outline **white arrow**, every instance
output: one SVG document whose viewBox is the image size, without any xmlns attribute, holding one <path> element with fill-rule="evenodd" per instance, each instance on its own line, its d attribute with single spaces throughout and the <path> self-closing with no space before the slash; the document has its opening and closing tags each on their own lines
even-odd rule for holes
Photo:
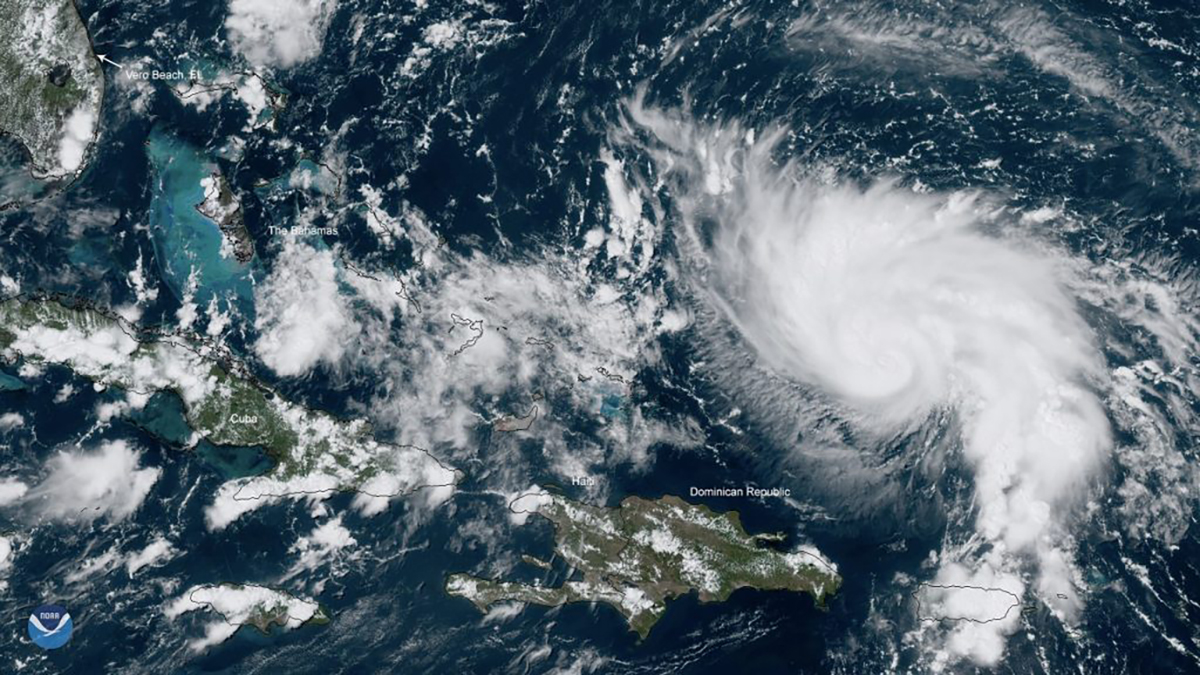
<svg viewBox="0 0 1200 675">
<path fill-rule="evenodd" d="M 97 58 L 102 62 L 108 63 L 115 66 L 119 69 L 123 69 L 122 65 L 110 59 L 104 54 L 96 54 Z"/>
</svg>

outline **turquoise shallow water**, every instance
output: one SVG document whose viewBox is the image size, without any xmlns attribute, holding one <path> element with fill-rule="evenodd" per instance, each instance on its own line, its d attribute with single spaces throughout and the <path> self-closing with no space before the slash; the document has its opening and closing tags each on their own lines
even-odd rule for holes
<svg viewBox="0 0 1200 675">
<path fill-rule="evenodd" d="M 152 396 L 142 409 L 131 411 L 130 417 L 133 421 L 157 437 L 169 443 L 182 446 L 187 443 L 192 433 L 186 422 L 182 401 L 172 392 L 159 392 Z"/>
<path fill-rule="evenodd" d="M 26 388 L 25 383 L 20 379 L 1 370 L 0 371 L 0 391 L 18 391 Z"/>
<path fill-rule="evenodd" d="M 223 479 L 228 480 L 263 474 L 269 470 L 273 464 L 272 460 L 259 448 L 255 447 L 225 446 L 218 446 L 203 440 L 196 445 L 195 452 L 199 458 L 219 473 Z"/>
<path fill-rule="evenodd" d="M 173 392 L 160 392 L 151 397 L 144 407 L 130 412 L 130 419 L 155 437 L 176 448 L 182 448 L 188 445 L 192 437 L 192 431 L 187 422 L 182 401 Z M 238 478 L 265 473 L 272 465 L 272 461 L 260 447 L 218 446 L 201 439 L 192 449 L 196 457 L 213 469 L 225 480 Z"/>
<path fill-rule="evenodd" d="M 253 264 L 241 265 L 231 256 L 221 255 L 222 234 L 218 225 L 198 212 L 194 206 L 203 200 L 204 190 L 200 181 L 212 173 L 214 165 L 199 149 L 157 128 L 150 136 L 146 147 L 152 170 L 152 195 L 149 216 L 156 261 L 162 277 L 176 298 L 183 299 L 194 276 L 195 284 L 194 301 L 203 307 L 214 294 L 240 303 L 248 303 L 252 293 Z"/>
</svg>

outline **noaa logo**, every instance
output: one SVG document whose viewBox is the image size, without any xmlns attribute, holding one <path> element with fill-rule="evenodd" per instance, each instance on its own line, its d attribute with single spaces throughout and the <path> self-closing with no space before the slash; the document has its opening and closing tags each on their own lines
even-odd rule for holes
<svg viewBox="0 0 1200 675">
<path fill-rule="evenodd" d="M 28 622 L 28 632 L 32 642 L 45 649 L 56 649 L 65 645 L 70 639 L 73 627 L 71 616 L 64 607 L 57 605 L 43 605 L 35 610 L 31 615 Z"/>
</svg>

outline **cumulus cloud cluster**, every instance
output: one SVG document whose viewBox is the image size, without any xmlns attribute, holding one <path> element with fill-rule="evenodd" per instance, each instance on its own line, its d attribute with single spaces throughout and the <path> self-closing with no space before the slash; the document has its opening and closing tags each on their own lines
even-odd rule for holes
<svg viewBox="0 0 1200 675">
<path fill-rule="evenodd" d="M 203 610 L 216 613 L 220 616 L 206 625 L 204 637 L 189 640 L 188 646 L 192 651 L 199 652 L 228 639 L 242 626 L 253 622 L 258 615 L 265 612 L 272 616 L 279 616 L 283 630 L 295 629 L 322 611 L 316 602 L 262 586 L 221 584 L 198 586 L 193 587 L 163 608 L 164 615 L 171 620 L 188 613 Z"/>
<path fill-rule="evenodd" d="M 138 509 L 161 474 L 161 469 L 154 467 L 140 467 L 141 453 L 137 448 L 124 441 L 105 442 L 93 450 L 62 451 L 49 460 L 47 465 L 49 472 L 44 480 L 25 494 L 25 503 L 43 518 L 66 521 L 89 521 L 104 517 L 114 521 L 126 519 Z"/>
<path fill-rule="evenodd" d="M 58 160 L 62 168 L 67 172 L 75 172 L 81 168 L 88 147 L 92 141 L 96 117 L 95 112 L 89 105 L 83 105 L 72 112 L 62 126 Z"/>
<path fill-rule="evenodd" d="M 358 543 L 350 531 L 343 523 L 343 517 L 338 515 L 317 526 L 306 536 L 299 537 L 292 545 L 289 552 L 295 555 L 296 559 L 283 578 L 285 582 L 302 575 L 308 575 L 326 565 L 334 565 L 354 556 L 347 550 L 355 548 Z M 319 593 L 324 588 L 327 578 L 321 578 L 313 583 L 314 591 Z M 330 575 L 337 575 L 338 571 L 333 569 Z"/>
<path fill-rule="evenodd" d="M 341 358 L 347 339 L 357 331 L 357 326 L 349 309 L 339 297 L 336 263 L 333 253 L 326 249 L 318 249 L 302 241 L 291 239 L 285 244 L 270 275 L 256 290 L 256 327 L 260 334 L 254 345 L 254 351 L 265 364 L 281 376 L 296 376 L 306 373 L 319 363 L 334 364 Z"/>
<path fill-rule="evenodd" d="M 287 68 L 311 59 L 320 52 L 326 29 L 336 6 L 336 0 L 231 0 L 225 25 L 231 45 L 254 66 Z"/>
<path fill-rule="evenodd" d="M 11 478 L 0 480 L 0 506 L 6 506 L 20 500 L 28 491 L 28 486 L 19 480 Z"/>
</svg>

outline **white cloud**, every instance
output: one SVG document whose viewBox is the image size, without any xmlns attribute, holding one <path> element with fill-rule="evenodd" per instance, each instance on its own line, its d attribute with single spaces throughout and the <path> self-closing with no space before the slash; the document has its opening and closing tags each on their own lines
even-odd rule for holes
<svg viewBox="0 0 1200 675">
<path fill-rule="evenodd" d="M 644 364 L 656 360 L 660 332 L 687 328 L 688 315 L 672 310 L 660 285 L 648 276 L 636 277 L 661 234 L 644 219 L 622 237 L 635 252 L 615 262 L 598 248 L 577 251 L 543 250 L 527 257 L 501 258 L 477 253 L 463 255 L 446 246 L 420 212 L 388 192 L 390 188 L 361 188 L 357 192 L 372 228 L 385 242 L 408 241 L 419 264 L 397 275 L 340 261 L 336 252 L 317 251 L 307 244 L 285 241 L 273 278 L 260 286 L 258 312 L 263 338 L 255 347 L 260 358 L 280 374 L 301 374 L 321 363 L 337 363 L 337 377 L 369 372 L 376 383 L 368 415 L 388 440 L 439 450 L 448 446 L 471 453 L 473 431 L 504 418 L 525 414 L 539 397 L 553 390 L 557 405 L 572 406 L 595 421 L 596 433 L 571 435 L 573 420 L 561 419 L 544 405 L 531 429 L 503 437 L 544 439 L 555 470 L 565 477 L 604 463 L 647 464 L 650 446 L 661 440 L 688 446 L 699 437 L 692 424 L 649 420 L 628 403 L 634 377 Z M 220 528 L 267 500 L 234 499 L 232 493 L 219 495 L 207 512 L 209 527 Z M 515 491 L 529 483 L 515 466 L 493 474 L 500 492 Z M 368 515 L 386 507 L 388 499 L 359 494 L 353 505 Z M 641 185 L 632 179 L 622 187 L 630 204 L 644 198 L 631 193 Z M 448 488 L 423 492 L 430 504 L 445 498 Z M 608 267 L 618 261 L 625 276 L 614 278 Z M 297 297 L 311 291 L 314 299 Z"/>
<path fill-rule="evenodd" d="M 12 538 L 4 536 L 0 536 L 0 592 L 6 591 L 8 587 L 7 577 L 12 568 L 13 548 L 13 543 Z"/>
<path fill-rule="evenodd" d="M 211 504 L 205 508 L 205 521 L 209 530 L 219 530 L 223 529 L 246 513 L 253 511 L 276 500 L 270 496 L 259 499 L 237 499 L 240 483 L 231 481 L 223 484 L 219 489 Z"/>
<path fill-rule="evenodd" d="M 114 547 L 96 556 L 88 558 L 73 566 L 64 577 L 67 584 L 76 584 L 101 574 L 106 574 L 120 564 L 122 557 L 117 549 Z"/>
<path fill-rule="evenodd" d="M 367 321 L 356 345 L 379 376 L 387 381 L 386 393 L 375 402 L 374 415 L 397 424 L 402 442 L 430 447 L 443 442 L 465 447 L 482 417 L 495 418 L 527 410 L 481 410 L 479 400 L 513 393 L 525 396 L 540 389 L 560 389 L 577 409 L 598 416 L 604 399 L 624 401 L 633 377 L 647 360 L 654 359 L 655 324 L 667 307 L 660 290 L 640 284 L 626 296 L 625 288 L 592 281 L 587 262 L 548 254 L 535 261 L 499 261 L 480 254 L 462 258 L 443 252 L 423 268 L 424 277 L 408 277 L 401 283 L 347 274 L 347 280 L 362 297 L 384 313 L 383 321 Z M 601 420 L 621 460 L 643 458 L 646 445 L 667 436 L 686 445 L 685 436 L 650 424 L 636 424 L 613 417 Z M 563 430 L 557 418 L 541 415 L 529 433 L 552 439 Z M 394 314 L 404 315 L 401 334 L 394 333 L 389 325 Z M 409 345 L 404 359 L 394 358 L 395 343 Z"/>
<path fill-rule="evenodd" d="M 497 623 L 504 623 L 521 614 L 525 607 L 525 603 L 516 602 L 511 603 L 501 603 L 492 606 L 481 620 L 481 624 L 486 625 Z"/>
<path fill-rule="evenodd" d="M 307 61 L 319 53 L 328 23 L 336 7 L 336 0 L 231 0 L 225 24 L 232 47 L 252 64 L 259 67 L 275 66 L 285 68 Z"/>
<path fill-rule="evenodd" d="M 5 506 L 13 503 L 19 500 L 25 495 L 28 490 L 28 486 L 17 479 L 9 478 L 0 481 L 0 506 Z"/>
<path fill-rule="evenodd" d="M 71 383 L 66 383 L 57 391 L 53 401 L 56 403 L 62 403 L 68 400 L 74 395 L 76 390 Z"/>
<path fill-rule="evenodd" d="M 332 452 L 316 459 L 316 464 L 308 472 L 284 478 L 269 474 L 229 481 L 221 485 L 211 504 L 205 508 L 206 523 L 211 530 L 223 529 L 246 513 L 283 500 L 307 500 L 314 505 L 352 486 L 357 492 L 353 504 L 366 515 L 375 515 L 386 509 L 392 498 L 417 492 L 426 506 L 433 507 L 444 502 L 453 494 L 457 476 L 455 470 L 447 467 L 419 448 L 383 446 L 375 440 L 356 437 L 348 443 L 345 437 L 330 440 L 343 452 L 353 452 L 349 457 L 350 466 L 363 466 L 369 457 L 379 462 L 379 471 L 369 479 L 360 483 L 347 477 L 332 457 L 343 456 Z M 301 432 L 319 439 L 332 425 L 318 423 L 302 427 Z"/>
<path fill-rule="evenodd" d="M 251 585 L 207 585 L 193 587 L 164 608 L 164 614 L 171 620 L 183 614 L 204 609 L 221 614 L 221 619 L 206 626 L 205 637 L 189 641 L 189 647 L 194 651 L 200 651 L 212 645 L 222 642 L 235 633 L 238 627 L 259 619 L 265 614 L 280 617 L 284 630 L 296 628 L 316 616 L 320 609 L 318 603 L 266 587 Z"/>
<path fill-rule="evenodd" d="M 605 165 L 604 179 L 609 197 L 611 217 L 609 223 L 610 232 L 605 239 L 605 252 L 608 257 L 622 262 L 617 272 L 618 278 L 623 278 L 633 272 L 644 273 L 655 258 L 656 246 L 659 232 L 652 222 L 642 216 L 643 202 L 640 192 L 626 181 L 624 163 L 615 157 L 610 149 L 606 148 L 601 152 L 601 160 Z M 603 235 L 588 233 L 585 244 L 598 246 Z"/>
<path fill-rule="evenodd" d="M 1200 387 L 1200 373 L 1193 366 L 1200 351 L 1200 320 L 1193 309 L 1200 298 L 1200 287 L 1191 276 L 1178 274 L 1190 264 L 1176 254 L 1112 251 L 1103 266 L 1088 268 L 1089 275 L 1076 290 L 1092 306 L 1106 308 L 1113 320 L 1129 329 L 1109 332 L 1104 338 L 1113 352 L 1137 356 L 1138 360 L 1113 367 L 1109 411 L 1125 439 L 1117 448 L 1119 510 L 1131 539 L 1152 538 L 1172 548 L 1192 530 L 1196 495 L 1200 493 L 1200 467 L 1195 463 L 1193 438 L 1200 426 L 1192 393 Z"/>
<path fill-rule="evenodd" d="M 178 555 L 178 550 L 171 543 L 162 536 L 158 536 L 143 549 L 130 555 L 125 562 L 126 571 L 131 577 L 140 570 L 148 566 L 155 566 L 163 563 Z"/>
<path fill-rule="evenodd" d="M 286 581 L 300 574 L 313 571 L 340 558 L 343 550 L 353 548 L 358 543 L 351 533 L 342 523 L 342 516 L 337 516 L 314 528 L 310 534 L 300 538 L 292 545 L 290 552 L 298 556 L 287 573 L 282 578 Z M 318 582 L 315 586 L 315 591 L 319 594 L 324 582 Z"/>
<path fill-rule="evenodd" d="M 203 637 L 188 641 L 188 648 L 194 652 L 201 652 L 212 646 L 223 643 L 238 631 L 240 626 L 220 621 L 208 623 L 205 627 L 205 632 Z"/>
<path fill-rule="evenodd" d="M 194 301 L 195 294 L 199 287 L 200 281 L 199 277 L 200 267 L 193 267 L 188 277 L 180 303 L 180 307 L 175 311 L 180 330 L 190 331 L 198 315 L 198 308 Z"/>
<path fill-rule="evenodd" d="M 530 437 L 544 443 L 554 471 L 564 478 L 607 464 L 648 465 L 655 442 L 695 445 L 700 436 L 688 421 L 649 419 L 629 403 L 635 376 L 644 365 L 658 359 L 657 338 L 665 330 L 683 330 L 689 322 L 685 314 L 673 313 L 661 284 L 649 274 L 641 276 L 643 257 L 629 254 L 616 261 L 598 247 L 577 250 L 543 249 L 526 256 L 461 254 L 446 245 L 419 210 L 395 197 L 389 187 L 357 190 L 369 224 L 384 242 L 407 241 L 418 264 L 399 274 L 377 269 L 360 269 L 351 261 L 338 266 L 338 278 L 356 310 L 357 333 L 342 341 L 353 345 L 353 352 L 343 354 L 338 375 L 369 373 L 378 384 L 368 405 L 370 418 L 389 440 L 450 452 L 474 453 L 473 434 L 482 427 L 526 414 L 547 392 L 553 392 L 555 405 L 542 405 L 530 429 L 494 437 L 495 442 Z M 516 462 L 490 474 L 493 489 L 510 493 L 528 485 L 528 474 Z M 643 219 L 624 236 L 631 250 L 651 252 L 660 234 Z M 559 417 L 558 406 L 574 408 L 594 422 L 594 432 L 576 433 L 576 418 Z M 359 495 L 353 504 L 368 514 L 386 505 L 386 501 Z M 233 516 L 234 503 L 214 508 L 214 525 Z M 640 184 L 635 181 L 624 184 L 630 204 L 644 198 L 631 194 Z M 622 275 L 611 274 L 611 266 L 618 265 Z M 633 207 L 622 213 L 633 219 Z"/>
<path fill-rule="evenodd" d="M 122 520 L 137 510 L 162 472 L 158 467 L 139 468 L 140 452 L 124 441 L 104 442 L 94 451 L 62 451 L 48 461 L 49 473 L 44 481 L 29 491 L 25 501 L 40 515 L 51 519 L 68 521 L 91 520 L 106 516 L 113 520 Z"/>
<path fill-rule="evenodd" d="M 1004 654 L 1005 636 L 1019 628 L 1024 584 L 1017 575 L 994 571 L 1004 563 L 995 555 L 996 559 L 972 572 L 962 565 L 950 563 L 943 566 L 931 584 L 922 586 L 917 595 L 920 605 L 919 614 L 922 621 L 932 622 L 924 627 L 934 632 L 938 647 L 935 662 L 950 662 L 965 656 L 980 664 L 995 666 Z"/>
<path fill-rule="evenodd" d="M 0 415 L 0 432 L 16 429 L 24 426 L 25 422 L 24 417 L 19 413 L 11 412 Z"/>
<path fill-rule="evenodd" d="M 36 379 L 41 377 L 44 371 L 44 367 L 40 364 L 29 361 L 27 361 L 18 368 L 18 375 L 24 379 Z"/>
<path fill-rule="evenodd" d="M 92 140 L 95 123 L 95 111 L 87 104 L 77 107 L 64 123 L 59 150 L 59 162 L 63 170 L 68 173 L 72 173 L 78 170 L 82 165 L 86 151 Z"/>
<path fill-rule="evenodd" d="M 93 387 L 99 391 L 111 384 L 120 384 L 128 391 L 149 391 L 166 388 L 176 389 L 187 402 L 195 402 L 208 395 L 214 385 L 202 358 L 190 350 L 172 342 L 161 342 L 149 349 L 139 349 L 140 343 L 127 333 L 124 325 L 102 322 L 87 322 L 86 324 L 57 327 L 40 324 L 20 331 L 10 349 L 38 359 L 38 366 L 28 359 L 23 367 L 42 368 L 41 362 L 69 364 L 75 372 L 94 381 Z M 139 397 L 130 395 L 130 401 L 134 403 Z"/>
<path fill-rule="evenodd" d="M 269 124 L 275 119 L 272 115 L 264 118 L 263 113 L 271 107 L 271 96 L 263 77 L 256 73 L 245 71 L 223 71 L 208 76 L 202 85 L 183 81 L 176 83 L 173 90 L 177 98 L 184 104 L 201 111 L 205 110 L 214 103 L 229 97 L 237 98 L 243 105 L 247 114 L 247 121 L 242 130 L 249 132 L 262 125 Z M 235 136 L 230 142 L 235 145 L 244 142 Z"/>
<path fill-rule="evenodd" d="M 318 250 L 305 243 L 292 239 L 285 244 L 271 273 L 255 292 L 257 316 L 255 324 L 260 334 L 254 345 L 255 353 L 279 375 L 294 376 L 304 374 L 320 362 L 335 363 L 340 359 L 346 346 L 358 328 L 338 289 L 337 270 L 333 253 L 327 250 Z"/>
<path fill-rule="evenodd" d="M 1200 149 L 1197 145 L 1194 129 L 1200 115 L 1188 97 L 1175 95 L 1175 88 L 1157 80 L 1153 70 L 1140 62 L 1133 52 L 1123 52 L 1124 44 L 1091 40 L 1097 36 L 1090 34 L 1086 45 L 1074 39 L 1070 24 L 1046 12 L 1017 5 L 1010 11 L 999 15 L 995 28 L 1010 43 L 1008 47 L 1048 74 L 1062 78 L 1082 95 L 1107 101 L 1113 108 L 1156 139 L 1184 166 L 1194 171 L 1200 167 Z"/>
<path fill-rule="evenodd" d="M 549 506 L 553 501 L 552 496 L 541 486 L 534 485 L 523 491 L 506 496 L 509 520 L 516 525 L 522 525 L 526 523 L 530 515 L 537 513 L 542 507 Z"/>
</svg>

